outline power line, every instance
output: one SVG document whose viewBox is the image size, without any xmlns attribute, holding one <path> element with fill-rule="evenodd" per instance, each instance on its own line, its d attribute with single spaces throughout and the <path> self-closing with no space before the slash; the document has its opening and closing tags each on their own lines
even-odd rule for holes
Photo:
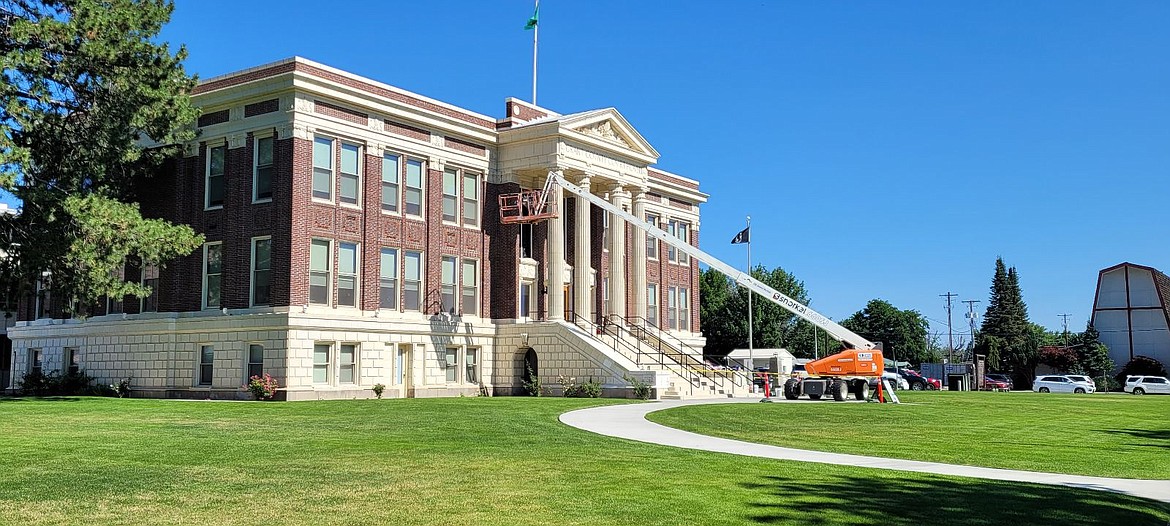
<svg viewBox="0 0 1170 526">
<path fill-rule="evenodd" d="M 947 301 L 946 306 L 948 317 L 947 321 L 949 342 L 948 351 L 948 362 L 953 362 L 953 354 L 954 346 L 952 320 L 952 303 L 951 301 L 953 297 L 957 297 L 957 295 L 948 291 L 946 294 L 940 294 L 940 297 L 946 297 Z"/>
</svg>

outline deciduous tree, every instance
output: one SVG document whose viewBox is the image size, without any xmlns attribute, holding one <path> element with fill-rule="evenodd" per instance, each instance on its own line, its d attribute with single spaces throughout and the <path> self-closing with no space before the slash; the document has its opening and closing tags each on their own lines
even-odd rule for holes
<svg viewBox="0 0 1170 526">
<path fill-rule="evenodd" d="M 915 310 L 900 310 L 885 300 L 873 299 L 868 302 L 864 308 L 843 321 L 841 325 L 874 342 L 882 342 L 886 358 L 894 357 L 899 361 L 906 361 L 916 366 L 928 360 L 930 356 L 927 351 L 927 336 L 929 324 L 925 317 Z"/>
</svg>

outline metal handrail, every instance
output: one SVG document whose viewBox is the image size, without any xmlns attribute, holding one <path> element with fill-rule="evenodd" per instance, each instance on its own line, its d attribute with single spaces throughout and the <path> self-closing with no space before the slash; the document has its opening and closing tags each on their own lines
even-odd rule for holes
<svg viewBox="0 0 1170 526">
<path fill-rule="evenodd" d="M 633 353 L 635 365 L 641 366 L 643 357 L 647 359 L 647 365 L 656 365 L 676 373 L 677 376 L 685 380 L 689 386 L 691 396 L 696 387 L 702 387 L 701 382 L 697 379 L 691 377 L 690 368 L 678 362 L 665 353 L 647 353 L 638 346 L 634 346 L 620 337 L 620 330 L 629 330 L 619 324 L 596 324 L 574 312 L 570 312 L 570 322 L 589 333 L 593 339 L 620 353 Z M 619 329 L 619 336 L 612 336 L 613 344 L 608 343 L 597 335 L 607 334 L 610 327 Z M 618 345 L 624 346 L 626 351 L 619 349 Z M 605 321 L 605 317 L 600 317 L 599 321 Z"/>
<path fill-rule="evenodd" d="M 631 327 L 636 328 L 638 332 L 629 331 L 634 337 L 655 347 L 661 352 L 666 349 L 687 363 L 689 367 L 697 373 L 718 382 L 721 386 L 725 387 L 723 379 L 728 377 L 723 374 L 713 374 L 714 370 L 709 369 L 706 363 L 693 357 L 700 353 L 673 334 L 665 331 L 652 324 L 645 318 L 634 315 L 622 317 L 611 314 L 610 317 L 625 321 Z M 745 386 L 751 384 L 752 379 L 749 375 L 733 369 L 729 369 L 733 378 L 738 377 Z M 739 383 L 733 380 L 733 384 Z M 654 341 L 650 341 L 651 336 Z M 676 357 L 674 361 L 679 361 Z"/>
</svg>

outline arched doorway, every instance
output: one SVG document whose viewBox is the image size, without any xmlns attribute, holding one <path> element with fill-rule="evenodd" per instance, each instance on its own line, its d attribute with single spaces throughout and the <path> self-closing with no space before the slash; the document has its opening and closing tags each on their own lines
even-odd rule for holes
<svg viewBox="0 0 1170 526">
<path fill-rule="evenodd" d="M 536 351 L 529 346 L 522 355 L 521 372 L 521 383 L 518 390 L 518 394 L 522 395 L 526 395 L 530 394 L 526 387 L 533 383 L 533 378 L 539 378 L 539 370 L 538 357 Z"/>
</svg>

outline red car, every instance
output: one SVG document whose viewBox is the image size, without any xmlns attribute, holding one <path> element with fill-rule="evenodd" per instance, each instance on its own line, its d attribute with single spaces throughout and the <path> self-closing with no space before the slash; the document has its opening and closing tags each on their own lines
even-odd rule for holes
<svg viewBox="0 0 1170 526">
<path fill-rule="evenodd" d="M 1002 390 L 1006 391 L 1011 389 L 1011 385 L 1004 381 L 992 378 L 988 376 L 984 376 L 983 389 L 986 390 Z"/>
</svg>

